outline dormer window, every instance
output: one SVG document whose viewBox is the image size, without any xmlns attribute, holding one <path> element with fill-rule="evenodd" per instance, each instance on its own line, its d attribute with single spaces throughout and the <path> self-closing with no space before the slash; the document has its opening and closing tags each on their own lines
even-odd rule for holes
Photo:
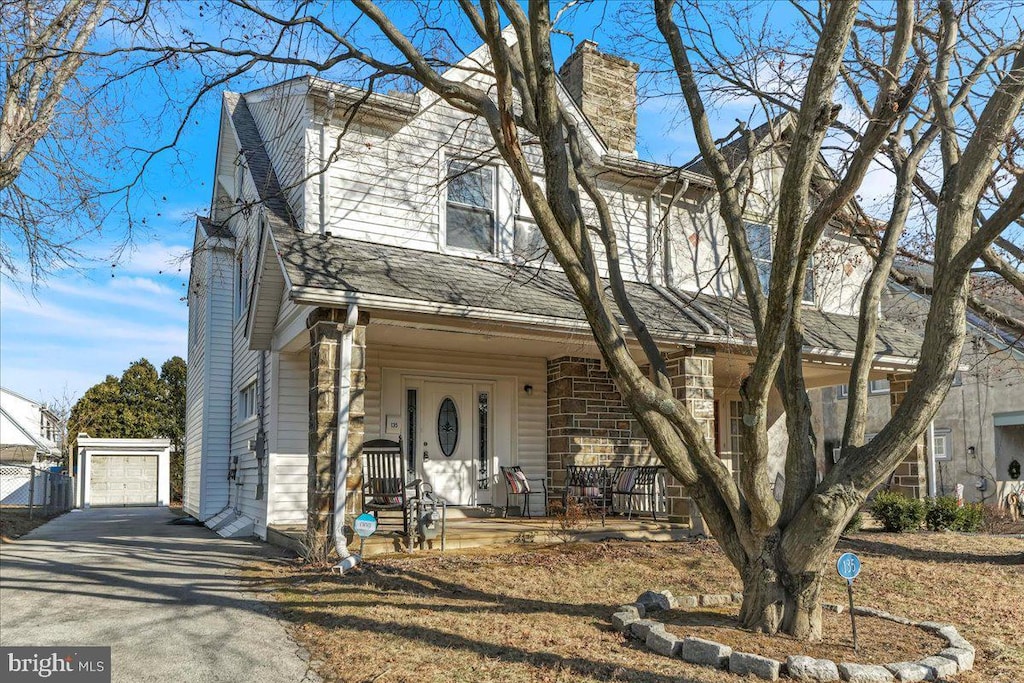
<svg viewBox="0 0 1024 683">
<path fill-rule="evenodd" d="M 478 166 L 462 161 L 451 161 L 448 166 L 445 232 L 445 246 L 449 248 L 491 254 L 495 252 L 495 228 L 494 189 L 495 175 L 492 167 Z"/>
<path fill-rule="evenodd" d="M 767 294 L 769 287 L 773 253 L 772 229 L 770 225 L 752 222 L 746 222 L 746 228 L 747 238 L 752 257 L 755 263 L 763 292 Z M 815 298 L 813 257 L 809 260 L 805 279 L 802 299 L 804 303 L 814 304 Z"/>
</svg>

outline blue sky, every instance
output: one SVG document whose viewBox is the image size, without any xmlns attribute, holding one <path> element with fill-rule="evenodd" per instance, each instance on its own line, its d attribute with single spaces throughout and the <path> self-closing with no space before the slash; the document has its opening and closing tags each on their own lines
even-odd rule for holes
<svg viewBox="0 0 1024 683">
<path fill-rule="evenodd" d="M 79 245 L 87 257 L 76 264 L 76 268 L 56 271 L 33 288 L 0 281 L 0 384 L 34 399 L 48 401 L 68 393 L 76 397 L 109 374 L 119 375 L 133 361 L 144 356 L 157 366 L 172 355 L 186 356 L 188 310 L 184 301 L 188 272 L 186 256 L 192 242 L 195 214 L 207 214 L 213 171 L 219 107 L 219 91 L 206 98 L 193 117 L 174 153 L 158 157 L 144 178 L 145 192 L 139 194 L 130 212 L 136 224 L 132 246 L 120 255 L 114 253 L 123 234 L 123 220 L 111 219 L 102 236 Z M 696 150 L 685 133 L 664 137 L 664 125 L 671 115 L 664 100 L 645 103 L 640 113 L 641 155 L 680 160 L 693 156 Z M 164 114 L 156 91 L 151 101 L 143 91 L 137 100 L 127 104 L 137 110 L 136 120 Z M 116 131 L 128 144 L 143 147 L 154 144 L 146 127 L 131 124 Z M 277 79 L 257 76 L 232 84 L 231 89 L 245 92 Z M 177 18 L 208 36 L 218 27 L 194 17 Z M 579 36 L 598 40 L 608 50 L 611 39 L 590 27 L 580 30 Z M 562 60 L 570 48 L 568 39 L 555 38 Z M 138 229 L 140 219 L 146 218 L 145 230 Z"/>
<path fill-rule="evenodd" d="M 192 243 L 195 215 L 208 212 L 222 87 L 205 98 L 195 111 L 173 153 L 163 154 L 151 165 L 129 208 L 136 225 L 131 248 L 119 254 L 113 254 L 123 236 L 124 215 L 113 214 L 101 235 L 79 245 L 86 256 L 74 269 L 57 270 L 33 289 L 0 278 L 0 384 L 43 402 L 67 394 L 77 396 L 109 374 L 119 375 L 133 360 L 144 357 L 158 366 L 172 355 L 186 356 L 187 308 L 184 299 L 188 274 L 186 255 Z M 639 111 L 638 150 L 642 158 L 679 164 L 697 154 L 688 122 L 679 118 L 680 99 L 663 97 L 642 101 Z M 128 123 L 110 132 L 134 147 L 151 147 L 163 141 L 179 120 L 165 106 L 166 93 L 147 80 L 125 103 Z M 603 19 L 610 28 L 617 24 L 602 13 L 600 3 L 570 17 L 575 43 L 585 38 L 597 41 L 602 49 L 616 53 L 616 36 L 601 29 Z M 239 31 L 228 19 L 193 16 L 196 5 L 185 3 L 170 6 L 178 14 L 167 20 L 167 27 L 185 26 L 194 33 L 214 40 L 218 32 Z M 728 134 L 740 117 L 760 124 L 764 115 L 747 100 L 726 103 L 711 111 L 716 135 Z M 278 70 L 275 74 L 250 74 L 229 88 L 244 92 L 298 73 Z M 860 194 L 866 199 L 887 196 L 892 181 L 882 173 L 871 175 Z M 574 43 L 564 36 L 554 36 L 556 61 L 563 61 Z M 774 25 L 786 24 L 786 16 L 774 5 L 763 6 Z M 347 5 L 325 5 L 325 11 L 344 15 L 352 9 Z M 387 7 L 404 13 L 413 5 L 392 4 Z M 611 1 L 603 6 L 611 13 L 621 5 Z M 172 117 L 155 130 L 150 124 L 162 118 Z M 189 62 L 183 62 L 185 83 L 188 79 Z M 349 24 L 344 16 L 338 16 L 337 26 Z M 381 45 L 367 36 L 368 44 L 375 49 Z"/>
</svg>

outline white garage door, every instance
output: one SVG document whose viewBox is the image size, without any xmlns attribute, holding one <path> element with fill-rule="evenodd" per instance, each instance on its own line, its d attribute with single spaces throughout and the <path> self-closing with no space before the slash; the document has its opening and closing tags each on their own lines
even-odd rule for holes
<svg viewBox="0 0 1024 683">
<path fill-rule="evenodd" d="M 157 505 L 158 456 L 92 456 L 90 463 L 90 506 Z"/>
</svg>

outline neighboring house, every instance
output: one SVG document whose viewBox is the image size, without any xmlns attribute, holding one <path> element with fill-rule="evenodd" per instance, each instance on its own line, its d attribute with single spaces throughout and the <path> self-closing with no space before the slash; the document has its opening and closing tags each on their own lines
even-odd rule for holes
<svg viewBox="0 0 1024 683">
<path fill-rule="evenodd" d="M 12 463 L 33 464 L 40 466 L 49 466 L 59 464 L 61 456 L 61 445 L 60 441 L 62 432 L 59 418 L 46 406 L 5 388 L 0 388 L 0 463 Z"/>
<path fill-rule="evenodd" d="M 968 334 L 961 357 L 961 367 L 946 398 L 934 418 L 927 440 L 929 447 L 923 474 L 929 495 L 954 495 L 958 484 L 964 485 L 964 500 L 994 503 L 1002 500 L 1012 487 L 1020 487 L 1020 476 L 1011 476 L 1011 463 L 1024 464 L 1024 341 L 1019 332 L 1007 331 L 969 310 L 967 321 Z M 847 385 L 843 385 L 812 391 L 812 403 L 821 417 L 822 435 L 821 469 L 826 472 L 838 458 L 846 414 Z M 901 285 L 891 283 L 882 304 L 884 316 L 923 330 L 930 302 L 927 298 Z M 871 381 L 866 432 L 869 439 L 886 423 L 890 414 L 890 388 L 886 379 Z M 994 304 L 1018 316 L 1022 306 L 1020 294 L 1006 292 Z"/>
<path fill-rule="evenodd" d="M 368 93 L 315 78 L 298 78 L 242 95 L 223 94 L 211 217 L 198 220 L 190 275 L 187 434 L 183 508 L 200 519 L 237 517 L 235 528 L 266 538 L 268 526 L 307 523 L 321 529 L 329 516 L 329 496 L 335 483 L 347 487 L 349 510 L 359 510 L 359 453 L 364 440 L 387 438 L 402 442 L 411 468 L 454 506 L 507 505 L 506 491 L 498 467 L 515 464 L 559 490 L 569 463 L 633 464 L 652 461 L 650 448 L 605 371 L 577 300 L 562 273 L 546 258 L 533 221 L 510 172 L 495 154 L 485 126 L 424 90 L 412 95 Z M 614 214 L 629 294 L 668 355 L 678 397 L 685 399 L 734 471 L 742 466 L 738 387 L 757 348 L 716 206 L 716 190 L 697 162 L 681 171 L 636 158 L 636 66 L 583 43 L 562 67 L 563 103 L 588 133 L 585 142 L 605 161 L 599 181 Z M 863 249 L 839 228 L 829 227 L 806 287 L 806 379 L 810 386 L 832 386 L 844 378 L 855 347 L 857 299 L 869 268 Z M 785 133 L 784 125 L 760 128 L 749 229 L 766 273 L 771 260 L 774 195 L 782 170 L 773 139 Z M 912 368 L 921 340 L 896 323 L 884 322 L 878 340 L 878 377 Z M 781 485 L 786 423 L 776 401 L 771 409 L 772 481 Z M 670 517 L 686 522 L 690 503 L 679 486 L 669 481 Z M 337 444 L 348 462 L 348 482 L 335 482 L 332 473 Z M 477 69 L 450 72 L 450 78 L 481 79 Z M 483 47 L 466 60 L 487 61 Z M 608 95 L 607 81 L 622 87 Z"/>
</svg>

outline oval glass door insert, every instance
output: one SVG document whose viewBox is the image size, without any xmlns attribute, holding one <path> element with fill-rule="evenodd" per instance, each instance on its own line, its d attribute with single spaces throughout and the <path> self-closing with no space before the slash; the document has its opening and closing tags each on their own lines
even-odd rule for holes
<svg viewBox="0 0 1024 683">
<path fill-rule="evenodd" d="M 441 403 L 438 415 L 437 430 L 438 443 L 444 456 L 451 457 L 456 448 L 459 434 L 459 419 L 455 402 L 449 397 L 445 397 Z"/>
</svg>

